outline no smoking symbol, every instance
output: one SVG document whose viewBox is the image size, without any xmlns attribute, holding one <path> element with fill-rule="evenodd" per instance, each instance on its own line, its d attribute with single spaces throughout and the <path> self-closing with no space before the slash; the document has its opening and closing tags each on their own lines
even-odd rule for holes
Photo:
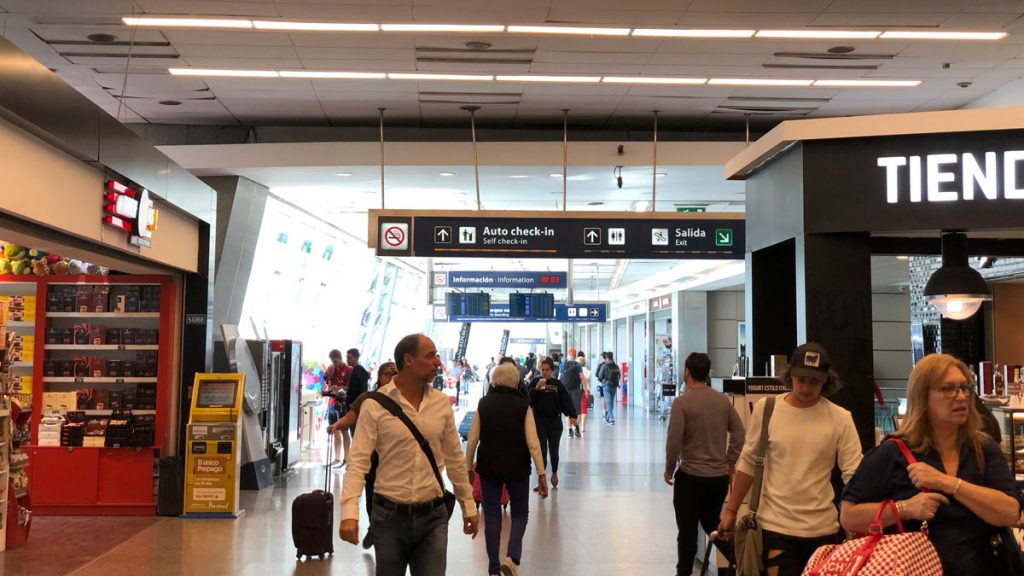
<svg viewBox="0 0 1024 576">
<path fill-rule="evenodd" d="M 385 224 L 383 234 L 384 248 L 388 250 L 403 250 L 407 249 L 408 243 L 407 224 Z"/>
</svg>

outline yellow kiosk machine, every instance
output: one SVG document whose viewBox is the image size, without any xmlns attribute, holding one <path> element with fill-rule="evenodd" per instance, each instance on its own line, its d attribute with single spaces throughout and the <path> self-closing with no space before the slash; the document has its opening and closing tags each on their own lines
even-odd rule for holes
<svg viewBox="0 0 1024 576">
<path fill-rule="evenodd" d="M 239 491 L 242 403 L 245 375 L 236 373 L 222 374 L 197 374 L 194 381 L 190 420 L 187 426 L 184 517 L 239 517 L 244 511 L 239 508 Z"/>
</svg>

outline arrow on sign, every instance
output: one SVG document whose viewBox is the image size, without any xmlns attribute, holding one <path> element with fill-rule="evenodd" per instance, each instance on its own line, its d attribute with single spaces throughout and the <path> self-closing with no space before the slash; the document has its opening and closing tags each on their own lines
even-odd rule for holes
<svg viewBox="0 0 1024 576">
<path fill-rule="evenodd" d="M 593 241 L 597 238 L 598 234 L 593 230 L 590 230 L 588 234 L 588 240 Z"/>
<path fill-rule="evenodd" d="M 590 316 L 595 317 L 599 316 L 598 315 L 599 310 L 596 308 L 591 308 L 590 311 Z"/>
<path fill-rule="evenodd" d="M 601 233 L 600 229 L 596 228 L 584 228 L 584 243 L 587 245 L 596 245 L 601 243 Z"/>
<path fill-rule="evenodd" d="M 438 237 L 443 241 L 447 239 L 449 235 L 446 229 L 440 229 L 438 233 Z"/>
</svg>

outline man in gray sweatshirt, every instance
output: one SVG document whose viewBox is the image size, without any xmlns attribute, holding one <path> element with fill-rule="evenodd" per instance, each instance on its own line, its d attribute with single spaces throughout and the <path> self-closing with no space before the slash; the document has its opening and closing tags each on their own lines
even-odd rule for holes
<svg viewBox="0 0 1024 576">
<path fill-rule="evenodd" d="M 722 506 L 727 495 L 729 483 L 743 446 L 745 429 L 729 398 L 709 387 L 708 383 L 711 366 L 709 357 L 702 353 L 692 353 L 686 358 L 684 371 L 685 391 L 673 401 L 666 445 L 666 465 L 664 477 L 666 483 L 675 487 L 673 501 L 678 532 L 677 542 L 678 552 L 677 576 L 691 576 L 697 549 L 697 523 L 709 534 L 717 528 Z"/>
</svg>

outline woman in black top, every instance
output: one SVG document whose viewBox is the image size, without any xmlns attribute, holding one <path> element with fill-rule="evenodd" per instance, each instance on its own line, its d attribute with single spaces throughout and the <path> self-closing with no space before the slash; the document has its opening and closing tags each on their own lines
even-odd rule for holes
<svg viewBox="0 0 1024 576">
<path fill-rule="evenodd" d="M 895 525 L 897 512 L 908 531 L 919 530 L 922 522 L 928 522 L 928 536 L 935 546 L 945 574 L 961 576 L 985 576 L 998 573 L 989 539 L 1003 528 L 1017 524 L 1020 508 L 1012 474 L 998 444 L 981 431 L 981 420 L 973 402 L 975 386 L 969 368 L 953 356 L 933 353 L 918 362 L 909 378 L 907 415 L 899 429 L 892 435 L 906 443 L 917 462 L 908 466 L 897 445 L 887 440 L 868 453 L 844 490 L 840 521 L 846 530 L 866 533 L 883 500 L 894 500 L 896 511 L 887 508 L 882 515 L 883 527 Z"/>
<path fill-rule="evenodd" d="M 554 371 L 554 362 L 546 357 L 541 364 L 541 377 L 533 379 L 528 388 L 530 402 L 534 415 L 544 463 L 546 470 L 549 451 L 551 460 L 551 486 L 557 488 L 558 482 L 559 444 L 563 429 L 562 418 L 563 414 L 569 418 L 571 427 L 576 425 L 577 411 L 568 392 L 562 382 L 553 377 Z"/>
</svg>

